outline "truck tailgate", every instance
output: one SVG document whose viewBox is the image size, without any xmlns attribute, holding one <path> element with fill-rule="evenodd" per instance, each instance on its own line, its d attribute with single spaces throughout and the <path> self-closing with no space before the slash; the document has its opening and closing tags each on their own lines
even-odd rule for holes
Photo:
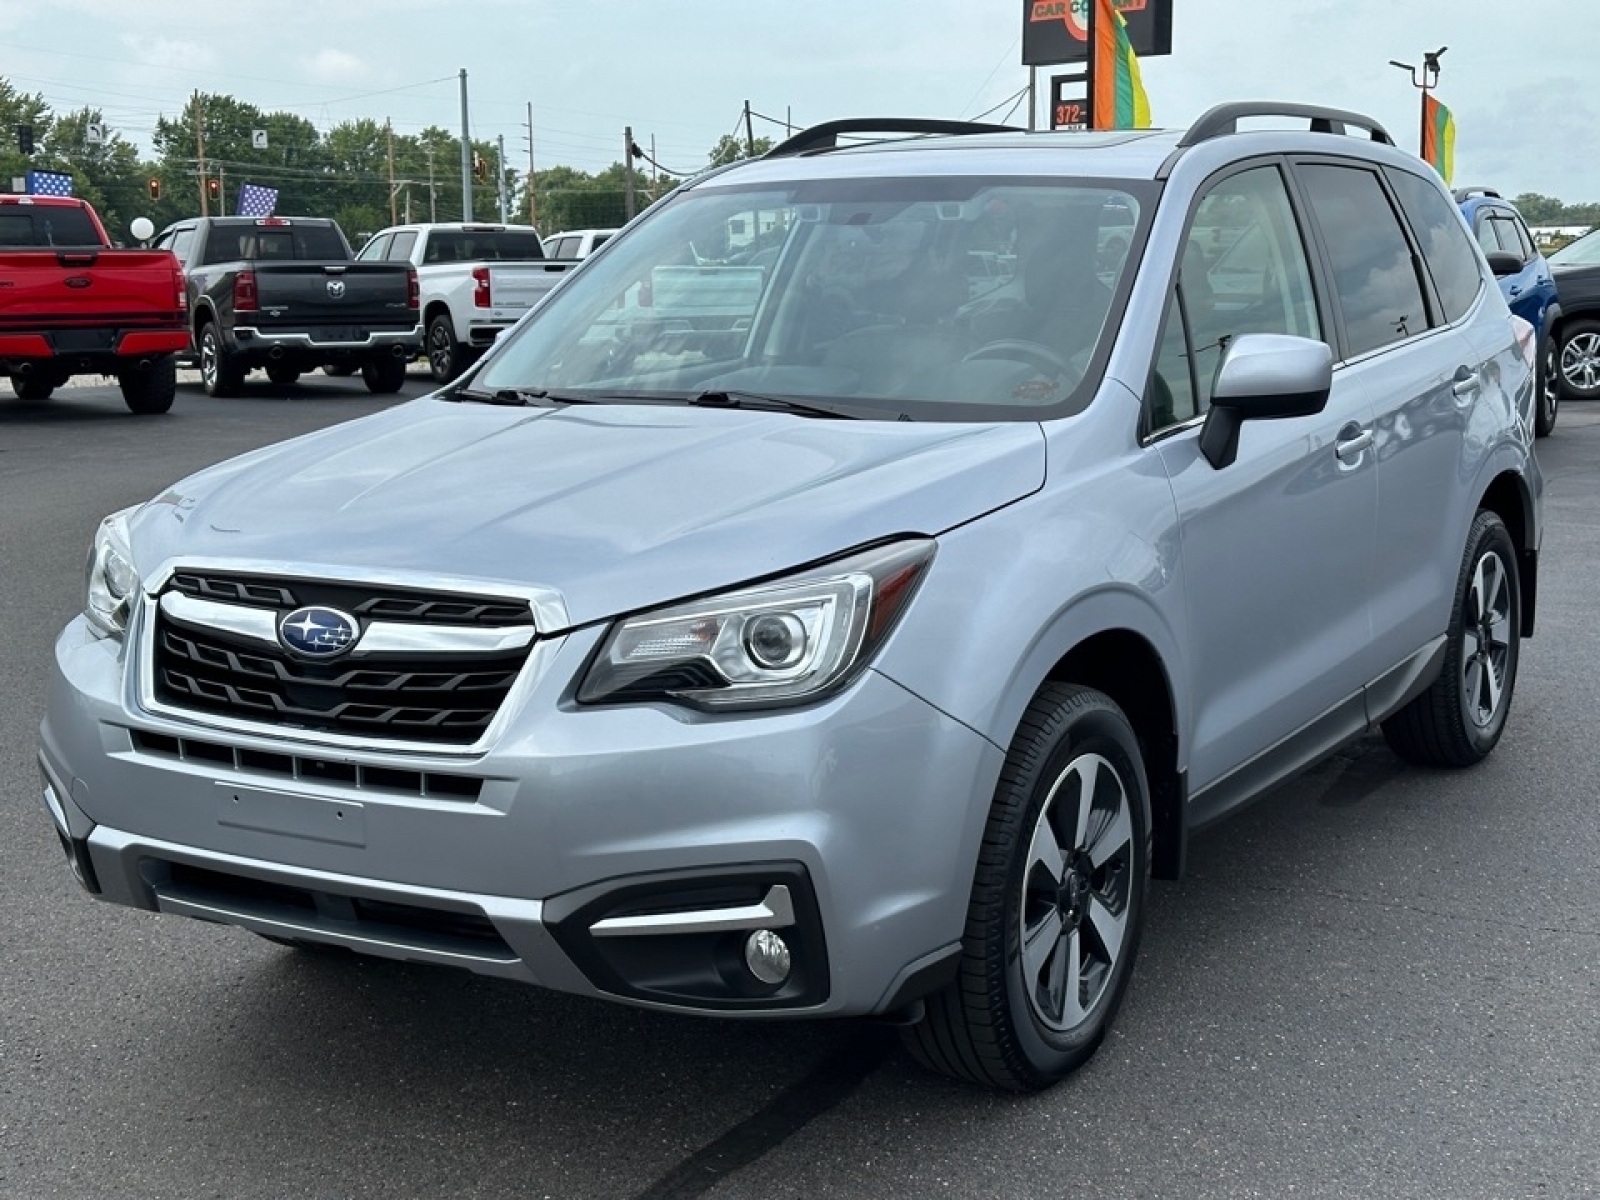
<svg viewBox="0 0 1600 1200">
<path fill-rule="evenodd" d="M 120 326 L 183 323 L 175 278 L 176 260 L 166 251 L 87 249 L 36 250 L 0 250 L 0 321 L 7 326 L 53 327 L 113 323 Z"/>
<path fill-rule="evenodd" d="M 562 276 L 576 264 L 558 261 L 532 261 L 520 263 L 497 263 L 489 265 L 491 306 L 496 309 L 510 309 L 525 310 L 533 305 L 552 289 Z"/>
<path fill-rule="evenodd" d="M 251 267 L 255 275 L 260 314 L 255 323 L 265 328 L 281 326 L 336 328 L 412 327 L 418 320 L 418 312 L 410 303 L 409 268 L 403 264 L 342 262 L 338 263 L 297 262 L 265 263 L 257 261 Z"/>
</svg>

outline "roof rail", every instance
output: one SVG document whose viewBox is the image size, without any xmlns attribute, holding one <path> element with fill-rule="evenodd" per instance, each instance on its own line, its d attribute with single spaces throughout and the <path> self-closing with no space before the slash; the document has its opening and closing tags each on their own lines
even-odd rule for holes
<svg viewBox="0 0 1600 1200">
<path fill-rule="evenodd" d="M 1372 119 L 1353 112 L 1304 104 L 1268 102 L 1236 102 L 1217 105 L 1197 119 L 1179 142 L 1179 149 L 1187 148 L 1207 140 L 1237 133 L 1238 120 L 1249 117 L 1287 117 L 1308 119 L 1311 132 L 1343 134 L 1347 125 L 1367 131 L 1372 141 L 1393 146 L 1395 142 L 1384 127 Z"/>
<path fill-rule="evenodd" d="M 839 135 L 852 133 L 931 134 L 962 135 L 1005 132 L 1025 132 L 1018 127 L 943 119 L 911 118 L 853 118 L 826 122 L 809 128 L 789 138 L 767 152 L 763 158 L 780 158 L 837 148 Z"/>
<path fill-rule="evenodd" d="M 1461 203 L 1472 197 L 1484 197 L 1498 199 L 1503 199 L 1501 192 L 1491 188 L 1467 186 L 1453 190 L 1453 197 L 1457 203 Z"/>
</svg>

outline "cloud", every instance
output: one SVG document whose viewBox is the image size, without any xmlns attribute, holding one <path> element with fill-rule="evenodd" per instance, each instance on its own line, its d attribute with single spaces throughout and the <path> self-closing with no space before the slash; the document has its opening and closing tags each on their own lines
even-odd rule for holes
<svg viewBox="0 0 1600 1200">
<path fill-rule="evenodd" d="M 332 47 L 327 47 L 318 52 L 306 65 L 308 74 L 319 82 L 332 83 L 360 82 L 370 76 L 370 68 L 355 56 Z"/>
<path fill-rule="evenodd" d="M 177 72 L 214 67 L 218 62 L 216 54 L 204 45 L 194 42 L 129 32 L 123 35 L 119 41 L 130 51 L 130 57 L 144 67 L 169 68 Z"/>
</svg>

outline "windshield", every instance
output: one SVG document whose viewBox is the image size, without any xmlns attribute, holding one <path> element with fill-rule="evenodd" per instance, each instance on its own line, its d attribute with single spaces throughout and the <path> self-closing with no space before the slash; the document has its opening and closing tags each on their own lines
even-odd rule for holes
<svg viewBox="0 0 1600 1200">
<path fill-rule="evenodd" d="M 1549 263 L 1559 265 L 1595 265 L 1600 263 L 1600 230 L 1593 230 L 1548 256 Z"/>
<path fill-rule="evenodd" d="M 670 200 L 578 272 L 502 345 L 468 386 L 475 392 L 539 389 L 592 399 L 679 401 L 711 393 L 826 402 L 857 416 L 946 420 L 1040 418 L 1069 403 L 1087 379 L 1120 294 L 1125 262 L 1147 224 L 1152 185 L 1104 185 L 1080 181 L 918 178 L 816 180 L 784 185 L 694 188 Z"/>
</svg>

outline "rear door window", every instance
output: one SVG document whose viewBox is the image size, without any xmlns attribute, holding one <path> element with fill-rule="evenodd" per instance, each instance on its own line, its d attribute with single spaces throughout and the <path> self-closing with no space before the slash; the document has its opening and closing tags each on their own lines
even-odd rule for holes
<svg viewBox="0 0 1600 1200">
<path fill-rule="evenodd" d="M 1331 281 L 1343 318 L 1348 355 L 1355 356 L 1378 350 L 1428 330 L 1429 322 L 1422 289 L 1403 228 L 1376 174 L 1370 169 L 1309 162 L 1296 168 L 1306 184 L 1305 191 L 1322 233 L 1331 269 Z"/>
<path fill-rule="evenodd" d="M 415 244 L 417 236 L 416 231 L 402 231 L 394 235 L 394 239 L 386 257 L 390 261 L 401 261 L 409 259 Z"/>
</svg>

